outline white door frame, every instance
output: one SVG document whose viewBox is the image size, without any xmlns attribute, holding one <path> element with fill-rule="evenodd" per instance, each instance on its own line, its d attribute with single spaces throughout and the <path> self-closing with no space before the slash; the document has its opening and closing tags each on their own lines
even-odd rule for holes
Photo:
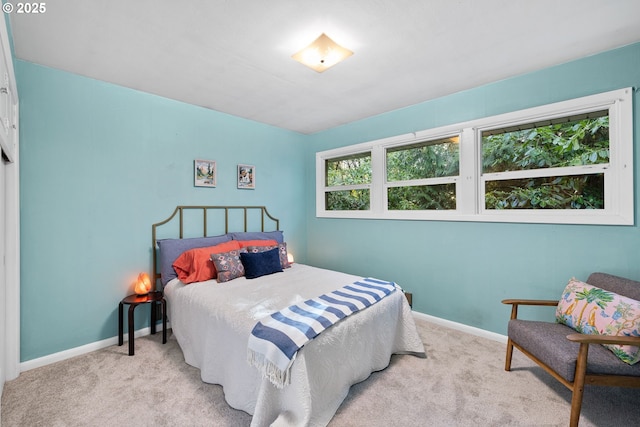
<svg viewBox="0 0 640 427">
<path fill-rule="evenodd" d="M 5 165 L 5 247 L 5 292 L 6 300 L 4 309 L 5 313 L 5 341 L 4 345 L 5 379 L 10 380 L 17 378 L 20 372 L 20 236 L 19 181 L 19 163 L 17 155 L 15 161 Z"/>
<path fill-rule="evenodd" d="M 20 220 L 19 165 L 19 100 L 13 63 L 13 57 L 8 34 L 6 16 L 0 24 L 0 38 L 2 58 L 6 66 L 6 75 L 0 76 L 0 82 L 4 87 L 4 93 L 8 94 L 10 102 L 5 113 L 9 116 L 3 124 L 10 134 L 6 140 L 8 146 L 2 148 L 10 152 L 7 158 L 11 160 L 4 165 L 4 181 L 5 187 L 3 204 L 5 209 L 4 216 L 4 223 L 0 225 L 4 229 L 5 245 L 4 250 L 5 258 L 0 262 L 4 262 L 5 300 L 4 307 L 0 307 L 0 314 L 5 313 L 5 327 L 4 342 L 0 348 L 4 353 L 0 358 L 0 362 L 4 361 L 2 381 L 15 379 L 20 374 Z M 0 391 L 3 387 L 4 382 L 0 382 Z"/>
</svg>

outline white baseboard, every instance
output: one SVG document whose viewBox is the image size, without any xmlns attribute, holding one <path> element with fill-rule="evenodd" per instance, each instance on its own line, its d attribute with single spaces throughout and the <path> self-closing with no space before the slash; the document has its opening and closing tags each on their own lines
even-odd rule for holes
<svg viewBox="0 0 640 427">
<path fill-rule="evenodd" d="M 88 344 L 52 354 L 20 363 L 20 372 L 26 371 L 51 364 L 57 362 L 88 353 L 118 344 L 118 336 Z M 148 335 L 150 335 L 151 331 L 150 327 L 148 327 L 135 331 L 134 336 L 136 338 Z M 123 335 L 124 343 L 128 342 L 128 332 Z M 161 323 L 156 329 L 156 333 L 163 330 Z M 167 329 L 170 329 L 170 323 L 167 321 Z"/>
<path fill-rule="evenodd" d="M 118 344 L 118 337 L 113 337 L 107 339 L 52 354 L 20 363 L 20 372 L 26 371 L 64 360 Z M 456 322 L 440 318 L 416 311 L 412 311 L 413 315 L 417 318 L 452 329 L 500 342 L 506 343 L 508 341 L 506 336 Z M 135 338 L 145 336 L 150 334 L 150 326 L 136 331 Z M 162 325 L 157 325 L 157 332 L 162 332 Z M 128 334 L 124 334 L 124 342 L 128 342 Z M 166 328 L 170 328 L 169 321 Z"/>
<path fill-rule="evenodd" d="M 492 340 L 504 343 L 506 344 L 508 338 L 507 336 L 459 323 L 429 315 L 421 312 L 413 311 L 414 317 L 445 327 Z"/>
</svg>

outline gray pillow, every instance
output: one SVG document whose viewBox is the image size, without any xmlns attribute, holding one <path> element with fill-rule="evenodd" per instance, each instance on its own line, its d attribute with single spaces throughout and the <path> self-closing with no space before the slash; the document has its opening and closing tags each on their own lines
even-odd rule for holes
<svg viewBox="0 0 640 427">
<path fill-rule="evenodd" d="M 270 232 L 235 232 L 229 233 L 232 237 L 233 240 L 274 240 L 279 243 L 284 243 L 283 232 L 281 231 L 272 231 Z"/>
<path fill-rule="evenodd" d="M 190 249 L 212 246 L 233 240 L 229 234 L 224 235 L 198 238 L 176 239 L 166 239 L 158 240 L 157 243 L 159 250 L 159 254 L 161 278 L 161 282 L 164 287 L 171 279 L 178 277 L 172 265 L 177 258 L 184 252 Z"/>
</svg>

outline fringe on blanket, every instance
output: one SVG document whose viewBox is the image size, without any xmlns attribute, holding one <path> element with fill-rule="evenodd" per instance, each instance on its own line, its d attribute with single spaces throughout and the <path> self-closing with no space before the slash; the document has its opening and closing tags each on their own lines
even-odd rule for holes
<svg viewBox="0 0 640 427">
<path fill-rule="evenodd" d="M 280 389 L 284 388 L 286 385 L 290 384 L 290 374 L 292 365 L 297 355 L 294 355 L 286 369 L 282 370 L 274 364 L 266 359 L 265 355 L 252 350 L 248 348 L 248 358 L 247 360 L 250 365 L 260 370 L 263 379 L 267 379 L 275 386 Z"/>
</svg>

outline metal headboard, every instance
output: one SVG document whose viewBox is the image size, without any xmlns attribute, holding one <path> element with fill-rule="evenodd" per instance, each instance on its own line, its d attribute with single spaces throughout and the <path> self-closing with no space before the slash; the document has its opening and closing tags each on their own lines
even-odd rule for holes
<svg viewBox="0 0 640 427">
<path fill-rule="evenodd" d="M 279 230 L 279 219 L 274 218 L 267 210 L 266 206 L 177 206 L 172 214 L 166 219 L 152 225 L 152 243 L 153 265 L 153 283 L 156 283 L 160 276 L 157 263 L 157 228 L 168 223 L 178 215 L 179 219 L 179 234 L 176 238 L 182 239 L 184 236 L 184 217 L 185 211 L 202 211 L 202 237 L 207 237 L 207 211 L 224 211 L 224 233 L 229 233 L 229 215 L 230 211 L 242 211 L 244 224 L 243 230 L 231 230 L 234 231 L 249 231 L 248 216 L 249 212 L 253 212 L 260 211 L 260 231 L 265 231 L 265 219 L 269 219 L 275 226 L 275 230 Z"/>
</svg>

